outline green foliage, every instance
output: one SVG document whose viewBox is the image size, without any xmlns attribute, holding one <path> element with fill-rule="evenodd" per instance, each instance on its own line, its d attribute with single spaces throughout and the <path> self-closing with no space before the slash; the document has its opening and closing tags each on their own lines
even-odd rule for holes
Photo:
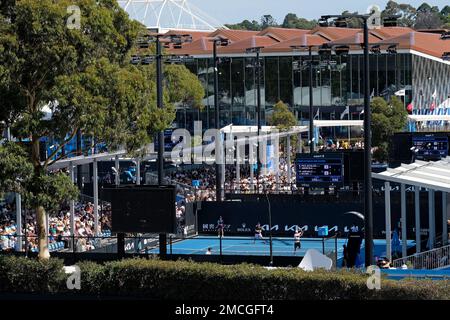
<svg viewBox="0 0 450 320">
<path fill-rule="evenodd" d="M 273 17 L 272 15 L 268 14 L 261 16 L 261 28 L 264 29 L 270 27 L 277 27 L 278 25 L 276 21 Z"/>
<path fill-rule="evenodd" d="M 54 293 L 64 291 L 66 276 L 63 271 L 63 263 L 61 260 L 53 259 L 46 261 L 39 261 L 22 257 L 0 255 L 0 291 L 10 293 L 35 293 L 39 292 L 44 293 Z"/>
<path fill-rule="evenodd" d="M 134 67 L 129 64 L 129 57 L 138 35 L 147 32 L 144 26 L 130 19 L 114 0 L 97 1 L 93 0 L 22 0 L 4 4 L 0 9 L 0 93 L 1 104 L 0 120 L 12 125 L 12 134 L 20 140 L 30 139 L 31 149 L 28 159 L 34 170 L 25 194 L 28 203 L 36 208 L 53 209 L 60 201 L 73 199 L 76 195 L 75 189 L 67 177 L 62 174 L 47 174 L 47 168 L 55 161 L 54 157 L 80 130 L 85 138 L 91 138 L 95 143 L 104 142 L 111 151 L 125 146 L 131 154 L 149 143 L 153 133 L 169 127 L 175 116 L 174 103 L 191 103 L 199 108 L 204 94 L 199 81 L 185 67 L 169 66 L 166 71 L 167 83 L 163 109 L 156 105 L 156 85 L 154 68 Z M 45 162 L 40 161 L 39 141 L 43 136 L 57 140 L 56 147 Z M 68 29 L 67 22 L 70 15 L 66 9 L 73 4 L 81 9 L 81 29 Z M 42 108 L 47 105 L 53 113 L 51 119 L 44 118 Z M 11 162 L 19 159 L 5 159 Z M 42 221 L 38 221 L 38 225 L 43 225 Z"/>
<path fill-rule="evenodd" d="M 274 110 L 272 115 L 269 120 L 269 124 L 272 126 L 276 126 L 279 130 L 285 131 L 297 125 L 297 120 L 294 114 L 289 110 L 288 106 L 281 101 L 278 102 L 278 103 L 274 105 L 273 110 Z"/>
<path fill-rule="evenodd" d="M 231 29 L 236 30 L 244 30 L 255 31 L 259 31 L 261 30 L 261 26 L 258 21 L 254 20 L 250 21 L 249 20 L 245 20 L 240 23 L 234 24 L 227 24 L 226 26 Z"/>
<path fill-rule="evenodd" d="M 415 22 L 417 12 L 415 8 L 409 4 L 399 4 L 396 2 L 391 0 L 387 2 L 385 9 L 382 12 L 382 18 L 396 15 L 400 14 L 401 18 L 398 21 L 398 25 L 404 27 L 413 27 Z"/>
<path fill-rule="evenodd" d="M 63 202 L 72 199 L 77 199 L 79 192 L 76 186 L 72 182 L 69 176 L 64 173 L 58 172 L 58 173 L 34 175 L 32 181 L 27 187 L 24 193 L 24 199 L 28 207 L 34 208 L 41 206 L 46 210 L 55 210 L 59 208 Z"/>
<path fill-rule="evenodd" d="M 371 129 L 372 133 L 372 145 L 377 149 L 374 153 L 374 159 L 378 161 L 383 162 L 387 160 L 388 150 L 388 145 L 389 137 L 395 133 L 401 131 L 405 128 L 407 121 L 407 112 L 404 107 L 402 102 L 396 97 L 393 96 L 389 104 L 381 97 L 376 97 L 371 101 L 372 119 Z"/>
<path fill-rule="evenodd" d="M 298 18 L 296 14 L 292 13 L 288 13 L 285 17 L 283 23 L 281 27 L 286 28 L 307 29 L 313 29 L 316 25 L 317 27 L 317 21 L 313 20 L 310 21 L 304 18 Z"/>
<path fill-rule="evenodd" d="M 200 82 L 198 80 L 197 76 L 192 73 L 183 65 L 169 65 L 164 68 L 164 74 L 170 103 L 182 103 L 191 105 L 197 108 L 201 108 L 205 107 L 201 103 L 205 94 L 204 89 Z"/>
<path fill-rule="evenodd" d="M 450 281 L 444 281 L 409 280 L 397 281 L 382 279 L 382 290 L 369 290 L 366 284 L 367 276 L 356 271 L 324 271 L 306 272 L 297 268 L 287 269 L 268 270 L 262 267 L 248 264 L 226 266 L 209 263 L 197 263 L 185 261 L 170 262 L 153 259 L 129 259 L 120 261 L 108 262 L 102 265 L 91 262 L 82 262 L 77 264 L 81 271 L 81 294 L 85 296 L 102 297 L 136 297 L 149 299 L 198 300 L 246 300 L 250 299 L 261 300 L 290 300 L 294 299 L 311 300 L 321 299 L 325 300 L 352 299 L 357 300 L 380 299 L 450 299 Z M 76 294 L 65 289 L 65 281 L 61 273 L 62 265 L 60 261 L 52 259 L 48 264 L 29 259 L 9 257 L 0 257 L 0 292 L 18 292 L 53 293 L 59 289 L 59 293 Z M 34 277 L 35 274 L 42 274 L 42 277 Z"/>
<path fill-rule="evenodd" d="M 0 195 L 6 192 L 24 192 L 24 187 L 30 181 L 33 171 L 33 167 L 28 160 L 28 156 L 21 146 L 15 143 L 10 142 L 0 145 Z"/>
</svg>

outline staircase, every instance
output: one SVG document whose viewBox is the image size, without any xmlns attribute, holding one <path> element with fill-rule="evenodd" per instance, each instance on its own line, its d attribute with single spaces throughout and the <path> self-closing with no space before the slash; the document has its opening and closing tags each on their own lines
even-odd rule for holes
<svg viewBox="0 0 450 320">
<path fill-rule="evenodd" d="M 408 269 L 423 269 L 430 270 L 445 269 L 450 268 L 450 244 L 442 247 L 419 253 L 395 260 L 392 262 L 392 266 L 396 268 L 401 268 L 405 263 L 408 267 Z"/>
</svg>

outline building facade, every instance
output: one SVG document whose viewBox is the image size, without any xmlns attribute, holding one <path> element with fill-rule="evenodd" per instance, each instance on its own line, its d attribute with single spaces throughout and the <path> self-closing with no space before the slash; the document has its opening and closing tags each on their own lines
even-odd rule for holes
<svg viewBox="0 0 450 320">
<path fill-rule="evenodd" d="M 310 46 L 328 44 L 335 47 L 344 44 L 348 48 L 348 52 L 326 56 L 320 55 L 317 49 L 313 49 L 313 73 L 312 82 L 314 119 L 334 120 L 345 119 L 357 120 L 363 118 L 363 90 L 364 68 L 363 53 L 361 47 L 361 31 L 357 29 L 331 28 L 317 28 L 312 30 L 292 30 L 292 35 L 277 34 L 286 30 L 274 28 L 258 33 L 246 32 L 225 48 L 219 48 L 219 92 L 220 128 L 229 124 L 240 125 L 256 125 L 257 87 L 257 74 L 255 64 L 255 55 L 245 53 L 246 47 L 257 47 L 263 40 L 265 45 L 261 52 L 261 76 L 259 80 L 261 96 L 261 116 L 263 124 L 267 123 L 275 104 L 280 101 L 288 105 L 301 124 L 309 120 L 309 112 L 310 66 L 308 52 L 293 51 L 290 46 L 294 44 Z M 440 34 L 416 32 L 408 28 L 389 27 L 371 31 L 370 41 L 371 45 L 370 64 L 370 96 L 381 96 L 388 99 L 397 93 L 409 109 L 429 109 L 444 103 L 450 96 L 450 63 L 442 58 L 443 53 L 450 51 L 450 40 L 444 39 Z M 231 30 L 219 30 L 207 37 L 203 37 L 182 49 L 180 54 L 189 55 L 185 62 L 186 67 L 198 77 L 205 89 L 204 108 L 200 110 L 183 105 L 178 106 L 175 126 L 193 130 L 193 121 L 202 121 L 204 129 L 218 127 L 215 122 L 214 95 L 214 62 L 212 58 L 212 45 L 208 39 L 214 37 L 230 38 Z M 347 128 L 334 128 L 332 134 L 348 136 Z M 267 46 L 267 37 L 271 40 Z M 359 134 L 355 128 L 353 134 Z M 172 53 L 178 52 L 173 48 Z"/>
</svg>

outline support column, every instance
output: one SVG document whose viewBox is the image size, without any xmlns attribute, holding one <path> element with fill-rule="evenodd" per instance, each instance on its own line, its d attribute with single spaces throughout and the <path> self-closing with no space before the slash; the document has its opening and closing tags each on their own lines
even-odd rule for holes
<svg viewBox="0 0 450 320">
<path fill-rule="evenodd" d="M 253 168 L 254 164 L 254 149 L 253 144 L 254 142 L 250 140 L 249 143 L 249 158 L 250 176 L 250 189 L 253 193 L 254 189 L 254 172 Z"/>
<path fill-rule="evenodd" d="M 433 249 L 435 245 L 436 234 L 435 229 L 435 191 L 431 189 L 429 191 L 429 202 L 428 200 L 429 206 L 429 239 L 428 237 L 429 250 Z"/>
<path fill-rule="evenodd" d="M 407 231 L 406 210 L 406 199 L 405 184 L 401 184 L 401 226 L 402 246 L 402 257 L 406 257 L 407 255 Z"/>
<path fill-rule="evenodd" d="M 75 244 L 74 238 L 75 236 L 75 201 L 71 199 L 70 204 L 70 231 L 71 241 L 70 240 L 72 252 L 73 250 L 74 252 Z M 70 177 L 73 184 L 74 183 L 75 185 L 75 180 L 74 167 L 72 163 L 70 163 L 69 168 Z"/>
<path fill-rule="evenodd" d="M 386 255 L 389 260 L 392 261 L 391 232 L 391 211 L 390 190 L 390 184 L 389 182 L 385 182 L 385 214 L 386 236 Z"/>
<path fill-rule="evenodd" d="M 21 194 L 17 193 L 15 194 L 16 204 L 16 230 L 17 238 L 16 251 L 22 251 L 23 247 L 23 240 L 22 235 L 23 237 L 22 226 L 22 209 L 21 205 L 22 203 Z"/>
<path fill-rule="evenodd" d="M 237 186 L 237 190 L 240 191 L 240 180 L 241 182 L 240 175 L 240 163 L 241 165 L 240 158 L 240 146 L 238 142 L 236 145 L 236 176 Z"/>
<path fill-rule="evenodd" d="M 447 194 L 446 192 L 442 192 L 442 241 L 443 245 L 447 245 L 448 241 L 448 237 L 447 218 Z"/>
<path fill-rule="evenodd" d="M 136 159 L 136 185 L 140 185 L 141 183 L 141 175 L 140 166 L 141 162 L 140 159 Z"/>
<path fill-rule="evenodd" d="M 94 235 L 98 237 L 98 226 L 99 222 L 98 215 L 98 169 L 98 163 L 96 159 L 94 159 L 93 166 L 93 186 L 94 206 L 94 213 L 93 211 L 94 217 Z"/>
<path fill-rule="evenodd" d="M 287 137 L 287 173 L 287 178 L 289 186 L 291 185 L 291 155 L 290 151 L 291 147 L 291 139 L 289 134 Z"/>
<path fill-rule="evenodd" d="M 118 186 L 120 185 L 120 167 L 119 156 L 116 156 L 115 159 L 115 167 L 116 171 L 115 180 L 115 185 Z"/>
<path fill-rule="evenodd" d="M 273 134 L 271 134 L 271 141 L 272 145 L 273 155 L 271 160 L 275 171 L 276 179 L 276 191 L 279 192 L 280 190 L 280 177 L 279 158 L 279 137 L 277 137 Z"/>
<path fill-rule="evenodd" d="M 420 210 L 420 188 L 419 186 L 415 186 L 415 225 L 416 245 L 416 253 L 422 252 L 421 251 L 421 231 Z"/>
</svg>

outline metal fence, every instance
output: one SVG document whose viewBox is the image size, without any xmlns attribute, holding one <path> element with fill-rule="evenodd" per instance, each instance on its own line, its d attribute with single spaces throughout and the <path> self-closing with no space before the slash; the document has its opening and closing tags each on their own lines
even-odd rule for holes
<svg viewBox="0 0 450 320">
<path fill-rule="evenodd" d="M 450 245 L 448 245 L 443 247 L 424 252 L 419 253 L 409 256 L 403 258 L 397 259 L 392 262 L 392 266 L 396 268 L 400 268 L 405 265 L 410 269 L 428 269 L 426 270 L 445 268 L 450 266 Z"/>
</svg>

